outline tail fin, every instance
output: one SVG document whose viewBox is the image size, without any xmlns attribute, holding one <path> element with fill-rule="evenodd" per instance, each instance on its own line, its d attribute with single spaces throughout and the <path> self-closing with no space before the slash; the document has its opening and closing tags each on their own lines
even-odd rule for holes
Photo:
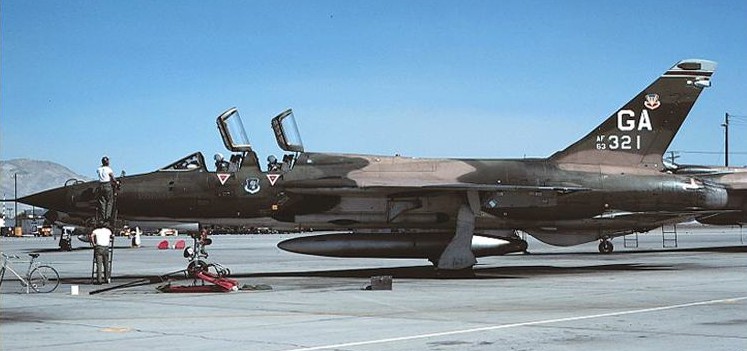
<svg viewBox="0 0 747 351">
<path fill-rule="evenodd" d="M 693 59 L 687 59 L 676 64 L 596 128 L 590 133 L 564 150 L 556 153 L 549 158 L 553 161 L 560 163 L 594 164 L 624 166 L 645 167 L 663 170 L 662 157 L 703 89 L 710 86 L 710 78 L 716 67 L 716 63 L 712 61 Z"/>
</svg>

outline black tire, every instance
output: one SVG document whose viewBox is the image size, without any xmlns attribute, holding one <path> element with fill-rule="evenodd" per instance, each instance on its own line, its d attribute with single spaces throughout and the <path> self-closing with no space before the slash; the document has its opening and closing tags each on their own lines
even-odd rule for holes
<svg viewBox="0 0 747 351">
<path fill-rule="evenodd" d="M 602 241 L 601 241 L 598 247 L 600 253 L 607 254 L 609 254 L 613 252 L 614 248 L 613 244 L 610 241 L 604 240 Z"/>
<path fill-rule="evenodd" d="M 29 276 L 29 284 L 34 291 L 41 293 L 48 293 L 53 291 L 59 286 L 59 274 L 52 266 L 41 265 L 34 269 Z"/>
</svg>

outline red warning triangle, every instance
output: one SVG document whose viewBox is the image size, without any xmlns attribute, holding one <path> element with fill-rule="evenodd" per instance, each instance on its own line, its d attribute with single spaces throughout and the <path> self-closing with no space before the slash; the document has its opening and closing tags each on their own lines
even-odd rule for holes
<svg viewBox="0 0 747 351">
<path fill-rule="evenodd" d="M 277 181 L 281 176 L 280 174 L 267 174 L 266 176 L 272 186 L 274 186 Z"/>
<path fill-rule="evenodd" d="M 224 185 L 229 178 L 230 178 L 231 174 L 222 173 L 218 173 L 217 176 L 222 186 L 223 185 Z"/>
</svg>

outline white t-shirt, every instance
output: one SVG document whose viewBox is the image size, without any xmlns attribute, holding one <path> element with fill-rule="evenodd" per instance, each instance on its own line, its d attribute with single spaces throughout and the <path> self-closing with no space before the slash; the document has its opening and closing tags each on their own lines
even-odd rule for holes
<svg viewBox="0 0 747 351">
<path fill-rule="evenodd" d="M 108 166 L 102 166 L 97 169 L 97 172 L 100 183 L 107 183 L 111 181 L 111 174 L 114 174 L 113 173 L 112 169 Z"/>
<path fill-rule="evenodd" d="M 108 228 L 98 228 L 93 230 L 92 235 L 93 242 L 98 246 L 109 246 L 112 233 Z"/>
</svg>

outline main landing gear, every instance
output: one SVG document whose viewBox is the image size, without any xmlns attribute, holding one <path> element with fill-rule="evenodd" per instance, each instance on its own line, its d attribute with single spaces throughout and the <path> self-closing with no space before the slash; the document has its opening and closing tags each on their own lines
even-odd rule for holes
<svg viewBox="0 0 747 351">
<path fill-rule="evenodd" d="M 608 238 L 602 238 L 598 247 L 599 252 L 603 254 L 609 254 L 613 252 L 614 248 L 613 244 L 610 242 Z"/>
<path fill-rule="evenodd" d="M 466 269 L 470 270 L 477 262 L 471 248 L 475 222 L 475 215 L 469 205 L 464 204 L 460 206 L 457 217 L 456 233 L 442 253 L 437 261 L 437 268 L 444 270 L 462 270 Z"/>
</svg>

